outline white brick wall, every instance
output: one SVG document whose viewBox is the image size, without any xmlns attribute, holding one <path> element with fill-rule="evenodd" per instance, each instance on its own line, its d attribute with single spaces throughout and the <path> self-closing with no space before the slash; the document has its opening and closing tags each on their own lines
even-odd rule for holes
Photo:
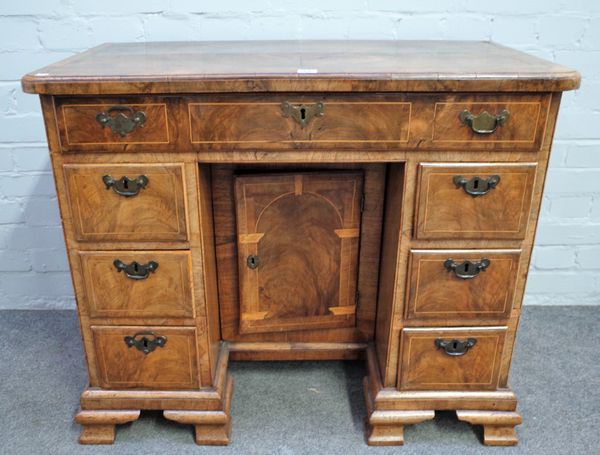
<svg viewBox="0 0 600 455">
<path fill-rule="evenodd" d="M 19 79 L 23 74 L 97 44 L 109 41 L 244 39 L 456 39 L 493 40 L 578 69 L 583 73 L 582 89 L 564 95 L 526 298 L 526 304 L 600 304 L 600 0 L 504 0 L 500 2 L 482 2 L 478 0 L 421 0 L 414 2 L 395 2 L 387 0 L 271 0 L 200 2 L 192 0 L 20 0 L 2 3 L 0 10 L 0 308 L 71 308 L 73 301 L 55 195 L 51 177 L 38 98 L 20 92 Z"/>
</svg>

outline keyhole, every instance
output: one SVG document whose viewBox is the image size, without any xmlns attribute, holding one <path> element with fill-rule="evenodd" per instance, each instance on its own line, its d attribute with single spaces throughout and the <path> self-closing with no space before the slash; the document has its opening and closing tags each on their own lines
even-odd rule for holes
<svg viewBox="0 0 600 455">
<path fill-rule="evenodd" d="M 128 189 L 128 183 L 127 179 L 123 179 L 123 187 L 126 189 Z"/>
<path fill-rule="evenodd" d="M 453 350 L 457 350 L 458 346 L 458 342 L 456 341 L 454 341 L 453 344 Z"/>
<path fill-rule="evenodd" d="M 301 108 L 300 111 L 302 121 L 303 120 L 307 119 L 306 118 L 306 110 L 305 108 Z"/>
<path fill-rule="evenodd" d="M 466 262 L 468 263 L 465 263 L 464 267 L 464 271 L 468 273 L 469 272 L 470 264 L 471 263 Z"/>
<path fill-rule="evenodd" d="M 138 272 L 139 268 L 137 263 L 134 263 L 133 266 L 134 271 L 137 272 Z"/>
<path fill-rule="evenodd" d="M 473 187 L 476 191 L 478 189 L 479 185 L 479 179 L 474 179 L 473 183 Z"/>
<path fill-rule="evenodd" d="M 147 348 L 149 345 L 149 340 L 145 338 L 142 341 L 144 347 Z"/>
</svg>

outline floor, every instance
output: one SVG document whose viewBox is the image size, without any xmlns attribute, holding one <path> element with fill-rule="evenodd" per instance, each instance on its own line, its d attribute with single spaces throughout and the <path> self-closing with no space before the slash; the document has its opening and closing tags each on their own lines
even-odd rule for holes
<svg viewBox="0 0 600 455">
<path fill-rule="evenodd" d="M 120 426 L 114 446 L 81 446 L 77 444 L 79 428 L 71 421 L 78 407 L 78 397 L 86 382 L 85 372 L 76 316 L 73 311 L 0 311 L 0 454 L 216 454 L 387 454 L 545 454 L 600 454 L 600 307 L 526 307 L 524 311 L 512 372 L 512 385 L 520 399 L 519 409 L 525 421 L 518 429 L 520 446 L 506 448 L 481 446 L 481 430 L 458 421 L 452 412 L 438 413 L 435 420 L 406 428 L 404 447 L 369 447 L 365 445 L 363 431 L 365 412 L 361 387 L 364 368 L 361 362 L 249 363 L 232 363 L 231 370 L 236 380 L 232 409 L 233 426 L 232 441 L 229 447 L 203 447 L 194 445 L 191 427 L 167 421 L 157 412 L 144 413 L 138 422 Z"/>
</svg>

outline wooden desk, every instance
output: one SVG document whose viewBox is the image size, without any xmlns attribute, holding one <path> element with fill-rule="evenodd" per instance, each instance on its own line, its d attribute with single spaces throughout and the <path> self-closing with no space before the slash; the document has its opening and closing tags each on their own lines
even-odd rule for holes
<svg viewBox="0 0 600 455">
<path fill-rule="evenodd" d="M 368 375 L 364 380 L 369 444 L 403 444 L 403 426 L 433 418 L 435 410 L 456 410 L 459 419 L 484 427 L 484 443 L 494 445 L 516 444 L 515 426 L 521 422 L 516 398 L 508 385 L 508 376 L 561 92 L 579 87 L 578 72 L 493 44 L 470 42 L 285 41 L 277 42 L 138 43 L 103 45 L 23 77 L 25 92 L 40 93 L 90 377 L 75 420 L 82 425 L 81 443 L 113 443 L 116 425 L 137 419 L 141 409 L 163 409 L 165 418 L 195 426 L 198 444 L 228 444 L 233 381 L 227 372 L 228 360 L 367 359 Z"/>
</svg>

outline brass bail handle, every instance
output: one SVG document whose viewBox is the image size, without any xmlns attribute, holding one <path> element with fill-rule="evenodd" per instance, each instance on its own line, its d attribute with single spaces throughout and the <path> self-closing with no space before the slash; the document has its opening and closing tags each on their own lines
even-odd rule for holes
<svg viewBox="0 0 600 455">
<path fill-rule="evenodd" d="M 107 111 L 99 112 L 96 116 L 96 120 L 101 127 L 103 128 L 107 126 L 111 129 L 113 133 L 118 134 L 123 138 L 137 128 L 143 128 L 146 118 L 146 114 L 142 111 L 135 111 L 132 107 L 121 105 L 111 106 Z"/>
<path fill-rule="evenodd" d="M 480 261 L 474 262 L 467 260 L 461 263 L 457 262 L 451 258 L 449 258 L 444 262 L 444 266 L 447 271 L 454 272 L 457 277 L 461 279 L 470 279 L 474 278 L 479 275 L 479 273 L 486 270 L 490 266 L 491 262 L 488 258 L 482 258 Z"/>
<path fill-rule="evenodd" d="M 452 178 L 456 188 L 462 188 L 469 195 L 473 197 L 483 196 L 496 188 L 500 181 L 501 180 L 499 175 L 492 175 L 486 178 L 477 176 L 468 179 L 461 175 L 457 175 Z"/>
<path fill-rule="evenodd" d="M 155 261 L 151 261 L 146 264 L 140 264 L 136 261 L 134 261 L 129 264 L 125 263 L 119 259 L 114 259 L 113 264 L 117 272 L 123 271 L 127 278 L 134 280 L 142 280 L 147 279 L 150 275 L 150 273 L 154 273 L 158 267 L 158 263 Z"/>
<path fill-rule="evenodd" d="M 139 195 L 140 190 L 146 188 L 149 182 L 149 178 L 145 175 L 141 175 L 136 178 L 132 179 L 126 176 L 116 179 L 110 175 L 104 175 L 102 178 L 107 190 L 111 188 L 117 194 L 124 197 L 131 197 Z"/>
<path fill-rule="evenodd" d="M 461 123 L 470 127 L 472 131 L 478 134 L 491 134 L 495 132 L 498 127 L 503 125 L 508 121 L 510 114 L 508 110 L 504 109 L 498 115 L 493 115 L 485 111 L 484 111 L 477 115 L 473 114 L 468 110 L 465 110 L 458 115 Z"/>
<path fill-rule="evenodd" d="M 446 340 L 439 338 L 435 340 L 435 346 L 440 349 L 444 349 L 443 350 L 447 355 L 454 356 L 461 356 L 467 353 L 467 351 L 475 345 L 477 341 L 475 338 L 469 338 L 466 340 L 459 340 L 455 339 L 451 340 Z"/>
<path fill-rule="evenodd" d="M 124 336 L 124 342 L 129 348 L 134 347 L 139 351 L 146 355 L 154 351 L 158 347 L 162 348 L 166 345 L 167 340 L 166 336 L 158 336 L 153 332 L 138 332 L 131 336 Z"/>
</svg>

